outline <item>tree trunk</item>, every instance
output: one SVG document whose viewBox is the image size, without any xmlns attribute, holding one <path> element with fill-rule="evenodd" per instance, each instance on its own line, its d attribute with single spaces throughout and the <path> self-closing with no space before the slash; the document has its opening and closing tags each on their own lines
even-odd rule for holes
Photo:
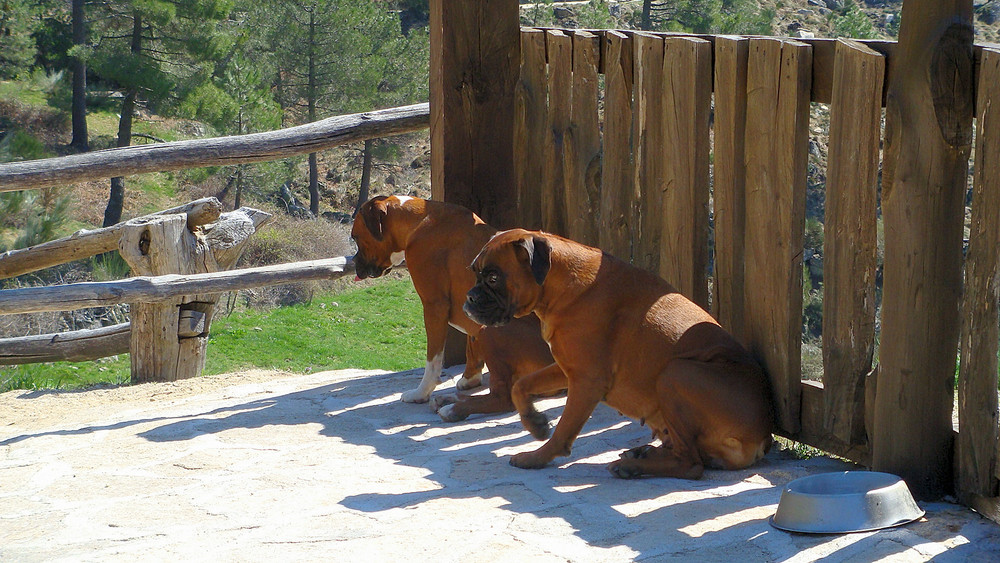
<svg viewBox="0 0 1000 563">
<path fill-rule="evenodd" d="M 356 215 L 362 204 L 369 199 L 369 193 L 372 164 L 371 144 L 372 140 L 368 139 L 364 141 L 363 158 L 363 162 L 361 182 L 359 190 L 359 194 L 354 211 L 354 215 Z"/>
<path fill-rule="evenodd" d="M 643 0 L 641 19 L 640 28 L 645 31 L 649 31 L 652 27 L 651 22 L 651 8 L 652 0 Z"/>
<path fill-rule="evenodd" d="M 86 64 L 82 58 L 78 56 L 73 58 L 72 69 L 73 76 L 72 87 L 72 102 L 71 106 L 72 118 L 72 137 L 71 146 L 79 152 L 85 152 L 89 150 L 88 133 L 86 115 Z M 73 43 L 75 47 L 82 47 L 86 42 L 86 31 L 84 5 L 84 0 L 72 0 L 72 27 Z"/>
<path fill-rule="evenodd" d="M 117 142 L 116 147 L 125 147 L 130 145 L 134 112 L 137 94 L 137 89 L 133 87 L 126 93 L 122 103 Z M 103 226 L 108 227 L 119 223 L 122 217 L 125 189 L 123 177 L 116 177 L 111 179 L 111 186 L 109 200 L 105 211 Z M 131 50 L 132 56 L 138 56 L 142 49 L 142 22 L 140 14 L 136 13 L 133 16 L 133 24 Z"/>
<path fill-rule="evenodd" d="M 316 106 L 318 96 L 316 60 L 318 55 L 316 51 L 316 41 L 315 37 L 317 24 L 315 18 L 315 9 L 309 9 L 308 48 L 308 84 L 307 88 L 308 122 L 314 122 L 317 118 Z M 308 160 L 309 164 L 309 187 L 310 201 L 309 208 L 314 217 L 319 217 L 319 199 L 318 176 L 317 153 L 313 152 L 309 154 Z"/>
<path fill-rule="evenodd" d="M 890 78 L 887 92 L 882 206 L 885 228 L 883 326 L 873 425 L 872 460 L 874 469 L 901 475 L 917 498 L 934 499 L 949 493 L 952 487 L 952 403 L 960 322 L 959 302 L 962 291 L 963 224 L 968 165 L 972 141 L 974 59 L 973 54 L 972 0 L 909 0 L 904 3 L 898 48 L 890 63 Z"/>
</svg>

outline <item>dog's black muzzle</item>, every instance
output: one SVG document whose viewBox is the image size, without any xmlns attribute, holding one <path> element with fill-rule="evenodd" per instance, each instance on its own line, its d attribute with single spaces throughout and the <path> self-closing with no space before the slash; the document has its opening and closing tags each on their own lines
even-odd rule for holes
<svg viewBox="0 0 1000 563">
<path fill-rule="evenodd" d="M 354 259 L 356 276 L 360 279 L 377 278 L 388 273 L 391 269 L 391 267 L 382 267 L 377 264 L 364 259 L 360 254 L 354 256 Z"/>
<path fill-rule="evenodd" d="M 510 322 L 513 317 L 513 309 L 504 304 L 503 300 L 478 283 L 467 294 L 467 298 L 463 306 L 463 310 L 469 318 L 480 324 L 488 326 L 501 326 Z"/>
</svg>

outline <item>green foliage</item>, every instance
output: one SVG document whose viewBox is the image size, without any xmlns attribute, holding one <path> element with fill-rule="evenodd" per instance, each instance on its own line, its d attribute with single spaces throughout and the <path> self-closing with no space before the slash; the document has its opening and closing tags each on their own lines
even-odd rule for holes
<svg viewBox="0 0 1000 563">
<path fill-rule="evenodd" d="M 250 368 L 275 369 L 299 372 L 346 368 L 400 370 L 415 368 L 423 364 L 425 343 L 421 306 L 409 279 L 400 279 L 323 295 L 310 303 L 263 312 L 257 311 L 239 312 L 226 317 L 217 316 L 212 326 L 205 375 L 227 373 Z M 129 381 L 130 362 L 127 354 L 92 362 L 31 364 L 19 366 L 0 366 L 0 393 L 11 389 L 76 388 L 102 384 L 123 384 Z"/>
<path fill-rule="evenodd" d="M 859 39 L 872 39 L 878 36 L 871 21 L 868 17 L 858 6 L 853 0 L 846 0 L 844 6 L 842 13 L 833 12 L 829 15 L 832 25 L 832 33 L 833 37 L 845 37 Z"/>
<path fill-rule="evenodd" d="M 742 34 L 768 34 L 772 32 L 772 25 L 776 12 L 772 9 L 763 9 L 755 0 L 676 0 L 652 3 L 651 17 L 654 28 L 661 30 L 701 33 Z"/>
<path fill-rule="evenodd" d="M 587 4 L 583 5 L 578 8 L 578 23 L 581 28 L 590 29 L 607 29 L 616 27 L 616 22 L 610 13 L 610 9 L 608 0 L 590 0 Z"/>
<path fill-rule="evenodd" d="M 45 158 L 52 155 L 41 142 L 33 136 L 26 133 L 20 130 L 15 130 L 0 138 L 0 162 L 4 162 L 30 160 Z"/>
<path fill-rule="evenodd" d="M 36 47 L 31 35 L 37 22 L 32 16 L 32 3 L 26 0 L 2 0 L 0 4 L 0 78 L 8 79 L 20 77 L 27 73 L 36 54 Z"/>
</svg>

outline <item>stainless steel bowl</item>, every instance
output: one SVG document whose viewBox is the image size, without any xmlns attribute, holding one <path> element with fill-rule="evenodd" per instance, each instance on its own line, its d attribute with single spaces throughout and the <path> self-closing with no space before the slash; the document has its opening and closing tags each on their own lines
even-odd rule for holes
<svg viewBox="0 0 1000 563">
<path fill-rule="evenodd" d="M 925 513 L 917 505 L 904 481 L 896 475 L 881 472 L 859 471 L 849 471 L 814 475 L 793 480 L 787 484 L 781 495 L 778 507 L 770 523 L 776 528 L 793 532 L 830 534 L 869 531 L 905 524 L 921 517 Z"/>
</svg>

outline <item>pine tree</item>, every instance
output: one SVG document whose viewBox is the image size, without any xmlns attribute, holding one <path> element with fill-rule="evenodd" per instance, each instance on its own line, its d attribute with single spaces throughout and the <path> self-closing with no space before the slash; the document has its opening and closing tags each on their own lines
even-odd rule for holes
<svg viewBox="0 0 1000 563">
<path fill-rule="evenodd" d="M 198 84 L 210 79 L 213 65 L 209 64 L 220 57 L 225 47 L 224 36 L 217 32 L 218 23 L 228 14 L 232 4 L 230 0 L 146 0 L 139 1 L 108 0 L 100 6 L 106 11 L 99 19 L 102 24 L 91 60 L 93 71 L 103 79 L 118 85 L 123 94 L 116 146 L 121 147 L 131 144 L 133 117 L 138 103 L 144 103 L 155 109 L 177 107 L 185 95 L 196 90 Z M 124 178 L 113 178 L 104 220 L 105 227 L 121 221 L 125 189 Z"/>
</svg>

